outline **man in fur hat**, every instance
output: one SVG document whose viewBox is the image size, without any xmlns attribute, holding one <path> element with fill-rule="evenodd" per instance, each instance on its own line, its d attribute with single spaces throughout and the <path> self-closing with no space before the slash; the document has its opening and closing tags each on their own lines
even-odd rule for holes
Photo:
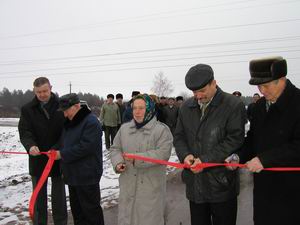
<svg viewBox="0 0 300 225">
<path fill-rule="evenodd" d="M 292 82 L 286 78 L 287 72 L 287 65 L 286 60 L 281 57 L 273 57 L 271 58 L 258 59 L 250 61 L 250 70 L 251 78 L 249 83 L 257 86 L 263 97 L 258 100 L 253 109 L 253 115 L 243 150 L 240 156 L 242 162 L 246 162 L 247 168 L 254 173 L 254 225 L 267 225 L 265 224 L 280 225 L 284 224 L 293 225 L 300 225 L 299 205 L 300 199 L 300 172 L 277 172 L 263 171 L 264 168 L 273 167 L 300 167 L 300 90 L 292 84 Z"/>
</svg>

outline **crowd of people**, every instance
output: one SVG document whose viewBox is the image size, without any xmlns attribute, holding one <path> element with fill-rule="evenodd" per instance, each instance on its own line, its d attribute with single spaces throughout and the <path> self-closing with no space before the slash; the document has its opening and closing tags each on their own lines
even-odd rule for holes
<svg viewBox="0 0 300 225">
<path fill-rule="evenodd" d="M 71 209 L 75 224 L 104 224 L 99 185 L 103 169 L 102 154 L 102 130 L 105 134 L 105 147 L 109 152 L 113 169 L 119 175 L 119 184 L 118 225 L 165 225 L 166 181 L 166 166 L 133 159 L 128 153 L 160 160 L 168 160 L 173 146 L 180 162 L 190 166 L 182 171 L 182 180 L 186 186 L 186 196 L 189 201 L 191 220 L 191 225 L 235 225 L 237 214 L 237 197 L 239 193 L 239 174 L 236 167 L 223 167 L 201 168 L 201 163 L 221 163 L 225 162 L 242 163 L 254 174 L 253 206 L 254 212 L 253 217 L 254 225 L 278 224 L 300 225 L 300 219 L 297 204 L 300 200 L 300 173 L 291 171 L 281 172 L 272 172 L 263 170 L 270 167 L 300 167 L 300 91 L 287 77 L 287 62 L 281 56 L 251 60 L 249 64 L 250 77 L 249 84 L 257 86 L 260 93 L 253 94 L 253 102 L 246 107 L 241 100 L 241 91 L 236 91 L 231 94 L 222 90 L 215 78 L 213 68 L 206 64 L 198 64 L 190 68 L 185 76 L 185 84 L 194 96 L 184 100 L 182 96 L 165 98 L 133 91 L 131 100 L 127 104 L 123 104 L 123 96 L 120 92 L 116 96 L 109 94 L 98 119 L 85 105 L 81 105 L 77 94 L 73 93 L 64 95 L 59 98 L 51 91 L 52 87 L 48 78 L 40 77 L 33 82 L 35 96 L 33 100 L 22 108 L 19 126 L 20 139 L 29 155 L 29 171 L 34 189 L 47 160 L 47 156 L 39 154 L 56 148 L 56 161 L 50 174 L 52 187 L 51 192 L 54 224 L 67 224 L 67 214 L 65 188 L 64 184 L 68 184 Z M 47 181 L 39 194 L 35 210 L 34 224 L 47 224 Z M 250 128 L 245 137 L 245 122 L 250 121 Z"/>
</svg>

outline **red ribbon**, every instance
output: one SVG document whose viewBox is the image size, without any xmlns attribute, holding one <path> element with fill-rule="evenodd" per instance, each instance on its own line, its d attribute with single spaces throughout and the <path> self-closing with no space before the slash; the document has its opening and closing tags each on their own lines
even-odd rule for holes
<svg viewBox="0 0 300 225">
<path fill-rule="evenodd" d="M 191 165 L 179 163 L 166 161 L 164 160 L 156 159 L 148 157 L 138 155 L 127 153 L 123 153 L 123 156 L 129 158 L 143 161 L 152 163 L 157 164 L 165 165 L 177 168 L 182 168 L 189 169 Z M 229 166 L 233 167 L 246 168 L 246 164 L 230 163 L 201 163 L 196 166 L 195 169 L 203 169 L 211 167 L 224 166 Z M 271 171 L 300 171 L 300 167 L 278 167 L 274 168 L 265 168 L 262 170 Z"/>
<path fill-rule="evenodd" d="M 55 150 L 51 150 L 47 153 L 46 153 L 49 158 L 47 163 L 45 167 L 41 177 L 38 182 L 31 196 L 29 204 L 29 214 L 33 222 L 34 216 L 34 208 L 37 196 L 38 196 L 40 190 L 47 179 L 52 167 L 54 162 L 56 158 L 56 154 L 57 154 Z M 43 153 L 42 151 L 41 153 Z"/>
<path fill-rule="evenodd" d="M 49 158 L 47 163 L 39 180 L 31 196 L 29 203 L 29 213 L 30 217 L 32 220 L 33 222 L 34 216 L 34 208 L 36 200 L 40 190 L 44 184 L 47 179 L 56 158 L 56 152 L 55 150 L 51 150 L 48 152 L 40 152 L 40 154 L 44 154 L 48 156 Z M 6 154 L 27 154 L 29 153 L 23 152 L 17 152 L 1 151 L 1 153 Z"/>
</svg>

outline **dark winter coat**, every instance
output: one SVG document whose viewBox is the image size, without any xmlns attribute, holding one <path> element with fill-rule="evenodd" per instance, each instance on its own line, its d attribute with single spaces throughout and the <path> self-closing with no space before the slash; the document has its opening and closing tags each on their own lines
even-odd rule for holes
<svg viewBox="0 0 300 225">
<path fill-rule="evenodd" d="M 102 154 L 102 131 L 100 123 L 97 118 L 86 106 L 83 106 L 77 113 L 71 121 L 67 121 L 64 126 L 63 134 L 61 139 L 62 147 L 59 149 L 62 157 L 61 163 L 64 180 L 66 184 L 74 186 L 81 185 L 90 185 L 99 183 L 103 171 Z"/>
<path fill-rule="evenodd" d="M 251 122 L 251 121 L 253 117 L 253 110 L 255 106 L 256 103 L 252 102 L 254 103 L 250 103 L 247 108 L 247 117 L 250 122 Z"/>
<path fill-rule="evenodd" d="M 121 124 L 123 123 L 123 113 L 124 113 L 126 108 L 124 103 L 123 103 L 120 105 L 119 103 L 115 103 L 118 105 L 120 114 Z"/>
<path fill-rule="evenodd" d="M 176 125 L 178 114 L 178 107 L 174 105 L 173 107 L 167 106 L 164 107 L 165 123 L 170 129 L 172 133 L 173 135 L 176 127 Z"/>
<path fill-rule="evenodd" d="M 21 108 L 21 115 L 18 126 L 20 138 L 21 143 L 22 143 L 28 153 L 32 146 L 38 146 L 39 150 L 43 152 L 47 152 L 49 150 L 58 142 L 62 132 L 63 124 L 65 120 L 62 112 L 57 111 L 58 107 L 58 97 L 52 93 L 49 101 L 44 107 L 47 112 L 47 114 L 41 107 L 40 101 L 36 97 L 30 102 L 25 105 Z M 45 155 L 35 156 L 29 156 L 29 172 L 31 176 L 40 176 L 49 158 Z M 59 161 L 56 161 L 50 173 L 50 176 L 60 176 L 60 172 Z"/>
<path fill-rule="evenodd" d="M 181 162 L 182 162 L 187 155 L 191 154 L 195 157 L 199 157 L 202 162 L 223 162 L 231 154 L 242 146 L 244 139 L 244 123 L 246 116 L 244 104 L 240 100 L 234 96 L 224 92 L 218 87 L 216 94 L 207 108 L 203 118 L 200 122 L 201 115 L 201 111 L 197 100 L 193 97 L 184 102 L 180 109 L 174 137 L 174 144 L 176 152 Z M 195 174 L 189 170 L 185 169 L 182 174 L 183 181 L 186 183 L 186 194 L 188 199 L 196 203 L 213 202 L 222 202 L 236 197 L 239 191 L 237 171 L 230 171 L 223 167 L 207 168 L 202 172 Z"/>
<path fill-rule="evenodd" d="M 122 123 L 125 123 L 130 122 L 133 118 L 133 110 L 131 104 L 132 104 L 132 100 L 130 100 L 127 104 L 127 105 L 124 112 L 123 111 L 122 119 Z"/>
<path fill-rule="evenodd" d="M 268 113 L 266 110 L 266 101 L 264 97 L 259 100 L 256 104 L 253 111 L 253 117 L 243 150 L 242 155 L 243 161 L 249 160 L 257 155 L 262 164 L 265 168 L 270 167 L 300 167 L 300 90 L 295 87 L 290 81 L 287 81 L 287 85 L 284 91 L 275 103 L 271 105 Z M 254 175 L 254 219 L 256 225 L 261 225 L 270 224 L 275 225 L 279 224 L 300 225 L 299 205 L 300 199 L 300 172 L 271 172 L 263 171 Z"/>
</svg>

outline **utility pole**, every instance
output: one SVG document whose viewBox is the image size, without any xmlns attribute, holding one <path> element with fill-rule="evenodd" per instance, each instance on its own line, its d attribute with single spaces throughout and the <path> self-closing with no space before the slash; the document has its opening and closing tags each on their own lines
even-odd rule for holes
<svg viewBox="0 0 300 225">
<path fill-rule="evenodd" d="M 72 84 L 70 80 L 69 87 L 69 92 L 72 93 Z"/>
</svg>

